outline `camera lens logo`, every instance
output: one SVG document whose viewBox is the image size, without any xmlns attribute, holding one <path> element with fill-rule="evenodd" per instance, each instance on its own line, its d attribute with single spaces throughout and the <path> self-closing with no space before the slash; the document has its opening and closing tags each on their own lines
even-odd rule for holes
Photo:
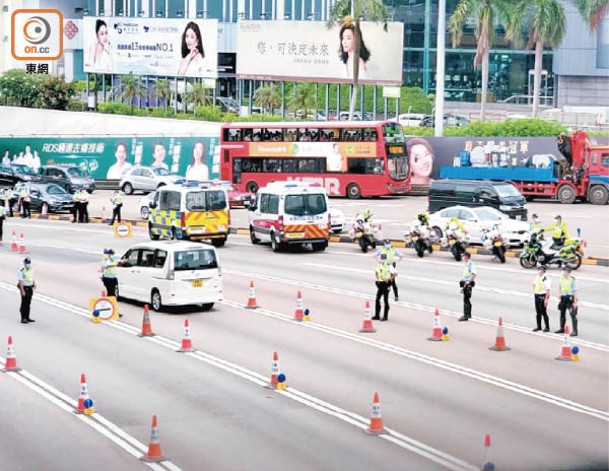
<svg viewBox="0 0 609 471">
<path fill-rule="evenodd" d="M 11 17 L 11 51 L 14 58 L 18 60 L 31 61 L 49 61 L 61 58 L 63 51 L 63 16 L 58 10 L 50 9 L 19 9 L 14 11 Z"/>
</svg>

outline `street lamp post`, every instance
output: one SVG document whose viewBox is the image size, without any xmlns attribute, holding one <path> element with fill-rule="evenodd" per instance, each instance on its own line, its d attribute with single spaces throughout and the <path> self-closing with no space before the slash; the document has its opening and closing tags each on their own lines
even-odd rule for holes
<svg viewBox="0 0 609 471">
<path fill-rule="evenodd" d="M 437 49 L 436 64 L 436 84 L 435 107 L 435 122 L 434 135 L 440 138 L 443 134 L 444 100 L 445 76 L 445 59 L 446 13 L 446 0 L 439 0 L 438 9 L 437 38 L 436 51 Z"/>
</svg>

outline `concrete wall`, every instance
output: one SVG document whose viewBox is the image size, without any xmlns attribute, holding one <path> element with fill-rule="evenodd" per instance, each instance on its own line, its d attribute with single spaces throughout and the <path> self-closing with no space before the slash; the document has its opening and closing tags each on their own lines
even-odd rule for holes
<svg viewBox="0 0 609 471">
<path fill-rule="evenodd" d="M 561 108 L 567 106 L 580 106 L 609 107 L 609 76 L 604 77 L 596 76 L 568 76 L 562 75 L 558 77 L 557 90 L 557 106 Z"/>
</svg>

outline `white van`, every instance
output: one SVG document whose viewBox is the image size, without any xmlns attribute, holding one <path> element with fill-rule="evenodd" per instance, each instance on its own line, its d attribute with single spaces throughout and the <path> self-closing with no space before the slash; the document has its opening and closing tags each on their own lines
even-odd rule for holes
<svg viewBox="0 0 609 471">
<path fill-rule="evenodd" d="M 272 249 L 275 253 L 288 245 L 299 245 L 310 244 L 314 252 L 327 249 L 331 224 L 326 190 L 319 185 L 305 182 L 287 181 L 270 183 L 258 191 L 254 204 L 250 206 L 249 219 L 249 227 L 251 242 L 256 245 L 261 242 L 270 243 Z"/>
<path fill-rule="evenodd" d="M 150 241 L 132 246 L 121 258 L 117 268 L 119 296 L 150 304 L 151 308 L 156 311 L 161 310 L 163 306 L 200 305 L 203 311 L 211 309 L 214 303 L 223 299 L 221 274 L 216 249 L 213 247 L 194 242 L 178 241 Z"/>
</svg>

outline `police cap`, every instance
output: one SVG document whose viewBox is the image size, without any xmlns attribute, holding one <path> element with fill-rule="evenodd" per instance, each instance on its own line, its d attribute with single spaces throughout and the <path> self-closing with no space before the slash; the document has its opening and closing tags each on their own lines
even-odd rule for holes
<svg viewBox="0 0 609 471">
<path fill-rule="evenodd" d="M 463 254 L 464 257 L 471 258 L 471 253 L 467 251 L 466 250 Z"/>
<path fill-rule="evenodd" d="M 25 257 L 27 258 L 24 258 L 24 263 L 31 263 L 31 259 L 29 257 Z"/>
</svg>

